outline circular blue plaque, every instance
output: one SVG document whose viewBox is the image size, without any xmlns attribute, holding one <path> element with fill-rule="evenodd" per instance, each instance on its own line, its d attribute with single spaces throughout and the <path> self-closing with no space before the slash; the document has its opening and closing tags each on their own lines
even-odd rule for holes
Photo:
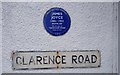
<svg viewBox="0 0 120 75">
<path fill-rule="evenodd" d="M 71 24 L 71 20 L 69 15 L 64 9 L 56 7 L 52 8 L 45 13 L 43 21 L 44 25 L 45 28 L 48 33 L 54 36 L 59 36 L 65 34 L 69 29 Z"/>
</svg>

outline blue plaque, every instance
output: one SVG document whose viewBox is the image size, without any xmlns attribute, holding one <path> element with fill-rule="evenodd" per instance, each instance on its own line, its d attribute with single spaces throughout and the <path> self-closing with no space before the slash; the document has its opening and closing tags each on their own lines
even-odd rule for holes
<svg viewBox="0 0 120 75">
<path fill-rule="evenodd" d="M 69 29 L 71 24 L 71 20 L 69 15 L 64 9 L 57 7 L 53 7 L 55 8 L 52 8 L 45 13 L 43 21 L 44 25 L 45 28 L 48 33 L 54 36 L 59 36 L 65 34 Z"/>
</svg>

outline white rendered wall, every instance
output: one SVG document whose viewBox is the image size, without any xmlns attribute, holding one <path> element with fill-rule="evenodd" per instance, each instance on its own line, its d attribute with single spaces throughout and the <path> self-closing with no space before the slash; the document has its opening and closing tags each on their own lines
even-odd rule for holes
<svg viewBox="0 0 120 75">
<path fill-rule="evenodd" d="M 0 20 L 1 18 L 0 23 L 0 57 L 1 55 L 0 59 L 1 63 L 0 61 L 0 68 L 1 66 L 0 71 L 0 75 L 2 72 L 2 3 L 0 1 Z"/>
<path fill-rule="evenodd" d="M 108 73 L 117 72 L 117 44 L 117 25 L 115 21 L 116 13 L 115 6 L 116 4 L 111 2 L 95 3 L 94 2 L 88 3 L 72 2 L 58 3 L 44 2 L 28 3 L 30 2 L 22 3 L 13 3 L 5 2 L 7 3 L 2 3 L 3 12 L 2 13 L 3 20 L 2 31 L 2 69 L 3 73 L 27 72 L 38 73 L 45 72 L 52 72 L 57 73 L 55 72 L 68 73 Z M 99 68 L 84 68 L 66 69 L 62 69 L 32 70 L 28 70 L 22 71 L 24 70 L 19 70 L 13 71 L 11 65 L 12 64 L 11 55 L 12 51 L 16 51 L 17 50 L 23 50 L 28 51 L 26 50 L 45 51 L 59 50 L 63 51 L 68 50 L 66 51 L 73 50 L 100 50 L 101 52 L 101 67 Z M 43 21 L 43 17 L 46 11 L 53 7 L 60 7 L 66 10 L 69 14 L 71 18 L 71 25 L 70 29 L 65 35 L 56 37 L 52 36 L 48 33 L 46 31 L 44 28 Z"/>
</svg>

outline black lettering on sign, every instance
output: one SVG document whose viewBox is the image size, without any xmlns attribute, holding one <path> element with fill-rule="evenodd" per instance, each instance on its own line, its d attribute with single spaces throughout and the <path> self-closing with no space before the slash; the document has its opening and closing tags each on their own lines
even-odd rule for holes
<svg viewBox="0 0 120 75">
<path fill-rule="evenodd" d="M 21 58 L 22 59 L 21 57 L 20 57 L 16 57 L 16 64 L 22 64 Z"/>
<path fill-rule="evenodd" d="M 22 59 L 23 65 L 27 65 L 27 63 L 25 63 L 25 59 L 23 55 Z"/>
<path fill-rule="evenodd" d="M 66 64 L 65 60 L 66 56 L 64 54 L 62 57 L 62 64 Z"/>
<path fill-rule="evenodd" d="M 48 64 L 47 61 L 47 56 L 43 56 L 43 64 Z"/>
<path fill-rule="evenodd" d="M 54 60 L 55 61 L 54 56 L 52 56 L 52 58 L 49 56 L 49 62 L 47 63 L 51 64 L 55 64 Z"/>
<path fill-rule="evenodd" d="M 35 66 L 35 61 L 32 55 L 29 62 L 29 66 L 30 64 L 34 64 Z"/>
<path fill-rule="evenodd" d="M 85 63 L 96 63 L 97 59 L 97 56 L 95 55 L 83 55 L 85 56 L 81 55 L 72 55 L 72 64 Z"/>
<path fill-rule="evenodd" d="M 60 61 L 57 60 L 61 57 L 60 56 L 56 56 L 56 64 L 60 64 Z"/>
<path fill-rule="evenodd" d="M 36 56 L 36 61 L 37 65 L 38 63 L 43 64 L 41 63 L 42 57 L 40 56 Z"/>
<path fill-rule="evenodd" d="M 78 58 L 78 62 L 81 63 L 83 63 L 84 59 L 83 55 L 80 55 Z"/>
<path fill-rule="evenodd" d="M 92 63 L 96 63 L 97 59 L 97 56 L 95 55 L 91 55 L 91 61 Z"/>
<path fill-rule="evenodd" d="M 86 62 L 90 63 L 90 60 L 88 55 L 86 55 L 85 60 L 84 64 L 85 63 L 88 63 Z"/>
<path fill-rule="evenodd" d="M 72 63 L 76 63 L 77 65 L 77 56 L 76 55 L 72 55 Z"/>
</svg>

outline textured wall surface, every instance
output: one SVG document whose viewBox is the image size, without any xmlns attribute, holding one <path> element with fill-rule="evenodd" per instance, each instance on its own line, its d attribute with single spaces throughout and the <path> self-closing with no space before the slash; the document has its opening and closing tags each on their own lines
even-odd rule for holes
<svg viewBox="0 0 120 75">
<path fill-rule="evenodd" d="M 0 3 L 0 20 L 1 18 L 0 23 L 0 50 L 1 48 L 0 53 L 0 57 L 1 55 L 0 60 L 1 61 L 0 64 L 1 70 L 0 68 L 0 73 L 2 73 L 2 3 Z"/>
<path fill-rule="evenodd" d="M 79 73 L 83 73 L 83 72 L 87 73 L 91 72 L 100 73 L 98 72 L 107 73 L 116 72 L 117 70 L 116 58 L 117 48 L 116 39 L 117 29 L 117 25 L 114 20 L 115 20 L 114 15 L 115 14 L 114 3 L 77 3 L 73 2 L 67 3 L 55 3 L 45 2 L 47 3 L 41 2 L 43 3 L 38 2 L 34 3 L 30 3 L 26 2 L 27 3 L 2 3 L 3 12 L 2 13 L 3 20 L 2 33 L 2 71 L 5 72 L 33 72 L 37 73 L 46 72 L 60 72 L 64 73 L 67 72 L 72 73 L 70 72 Z M 22 71 L 24 70 L 19 70 L 13 71 L 11 65 L 12 61 L 11 59 L 11 55 L 12 51 L 20 50 L 26 50 L 24 51 L 30 50 L 43 51 L 62 50 L 60 51 L 69 50 L 92 50 L 100 50 L 101 52 L 101 67 L 99 68 L 85 68 L 65 69 L 57 69 L 37 70 L 28 70 Z M 71 18 L 71 25 L 70 29 L 65 35 L 57 37 L 53 36 L 46 32 L 43 25 L 43 17 L 46 11 L 53 7 L 60 7 L 66 10 L 69 14 Z"/>
</svg>

